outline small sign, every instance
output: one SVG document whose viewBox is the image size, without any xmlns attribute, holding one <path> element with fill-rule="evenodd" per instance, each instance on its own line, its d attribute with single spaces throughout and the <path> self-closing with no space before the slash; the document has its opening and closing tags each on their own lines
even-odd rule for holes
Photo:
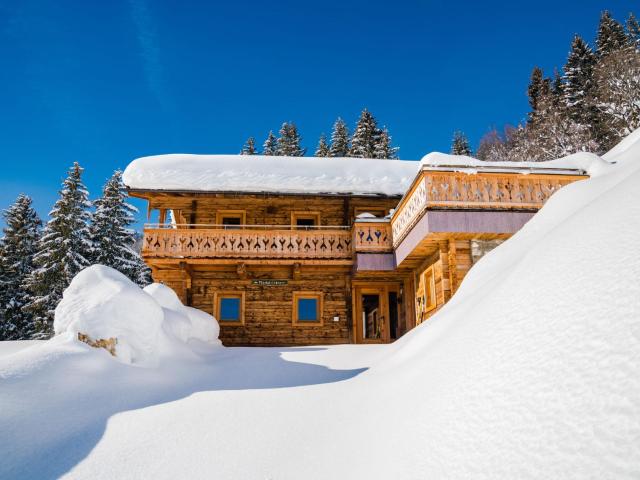
<svg viewBox="0 0 640 480">
<path fill-rule="evenodd" d="M 277 286 L 286 285 L 288 284 L 288 280 L 282 280 L 264 279 L 266 280 L 260 279 L 255 279 L 257 280 L 252 280 L 252 284 L 254 285 L 269 286 Z"/>
</svg>

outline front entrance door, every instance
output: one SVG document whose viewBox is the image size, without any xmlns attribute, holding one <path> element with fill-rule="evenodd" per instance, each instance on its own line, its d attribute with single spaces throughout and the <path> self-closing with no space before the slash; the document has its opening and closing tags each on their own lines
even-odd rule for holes
<svg viewBox="0 0 640 480">
<path fill-rule="evenodd" d="M 387 343 L 395 339 L 398 326 L 398 287 L 386 285 L 372 286 L 359 286 L 354 288 L 354 320 L 357 343 Z"/>
</svg>

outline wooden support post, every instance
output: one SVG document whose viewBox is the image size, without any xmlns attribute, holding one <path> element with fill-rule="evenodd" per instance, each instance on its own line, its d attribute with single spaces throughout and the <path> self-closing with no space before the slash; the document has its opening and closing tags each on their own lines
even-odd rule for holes
<svg viewBox="0 0 640 480">
<path fill-rule="evenodd" d="M 441 305 L 447 302 L 451 297 L 451 279 L 450 274 L 449 251 L 449 241 L 447 240 L 439 242 L 439 258 L 442 270 L 442 297 L 438 299 L 438 304 Z"/>
<path fill-rule="evenodd" d="M 195 228 L 193 225 L 197 223 L 196 220 L 197 220 L 196 216 L 197 208 L 197 202 L 198 201 L 194 200 L 191 203 L 191 210 L 189 220 L 190 228 Z"/>
<path fill-rule="evenodd" d="M 182 274 L 183 280 L 183 286 L 185 293 L 185 302 L 187 306 L 192 306 L 192 269 L 190 265 L 186 262 L 180 262 L 179 265 Z"/>
<path fill-rule="evenodd" d="M 448 241 L 448 254 L 447 259 L 449 267 L 449 272 L 450 286 L 451 296 L 453 296 L 457 289 L 459 282 L 458 284 L 457 252 L 455 239 Z"/>
</svg>

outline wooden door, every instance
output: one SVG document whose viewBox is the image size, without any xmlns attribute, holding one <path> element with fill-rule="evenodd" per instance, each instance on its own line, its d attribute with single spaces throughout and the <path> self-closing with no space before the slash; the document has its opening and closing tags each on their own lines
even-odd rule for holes
<svg viewBox="0 0 640 480">
<path fill-rule="evenodd" d="M 356 343 L 389 343 L 389 311 L 388 296 L 389 288 L 385 285 L 380 286 L 361 286 L 355 288 L 354 301 L 354 323 L 356 327 Z"/>
</svg>

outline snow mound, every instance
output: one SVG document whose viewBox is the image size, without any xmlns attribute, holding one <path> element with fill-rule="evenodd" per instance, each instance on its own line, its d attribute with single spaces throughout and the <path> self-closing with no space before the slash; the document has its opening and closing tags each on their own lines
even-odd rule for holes
<svg viewBox="0 0 640 480">
<path fill-rule="evenodd" d="M 164 328 L 168 329 L 168 333 L 185 342 L 194 339 L 213 344 L 220 344 L 219 335 L 219 325 L 211 315 L 194 308 L 183 305 L 174 290 L 162 284 L 154 283 L 142 289 L 155 300 L 162 308 L 166 318 L 172 318 L 173 321 L 165 322 Z"/>
<path fill-rule="evenodd" d="M 54 330 L 57 335 L 67 332 L 86 335 L 95 341 L 116 338 L 116 357 L 124 362 L 144 365 L 154 363 L 159 356 L 170 354 L 179 342 L 185 343 L 191 340 L 198 340 L 211 344 L 220 345 L 218 338 L 219 327 L 215 319 L 211 316 L 182 305 L 176 294 L 164 285 L 154 284 L 143 290 L 121 273 L 104 265 L 94 265 L 79 272 L 65 291 L 62 300 L 55 311 Z"/>
<path fill-rule="evenodd" d="M 342 194 L 383 195 L 403 195 L 413 180 L 419 168 L 417 161 L 346 158 L 288 157 L 251 155 L 208 155 L 168 154 L 138 158 L 130 163 L 123 174 L 123 181 L 128 188 L 179 191 L 221 191 Z"/>
<path fill-rule="evenodd" d="M 598 156 L 594 154 L 586 152 L 582 152 L 574 154 L 558 159 L 540 162 L 536 161 L 519 162 L 505 161 L 483 161 L 467 156 L 446 154 L 438 152 L 433 152 L 424 156 L 420 162 L 423 167 L 452 167 L 458 171 L 465 171 L 469 173 L 473 173 L 479 168 L 497 170 L 504 169 L 511 170 L 515 168 L 520 169 L 527 170 L 531 172 L 542 171 L 551 172 L 555 170 L 561 171 L 574 170 L 587 173 L 590 175 L 596 174 L 608 164 Z"/>
</svg>

